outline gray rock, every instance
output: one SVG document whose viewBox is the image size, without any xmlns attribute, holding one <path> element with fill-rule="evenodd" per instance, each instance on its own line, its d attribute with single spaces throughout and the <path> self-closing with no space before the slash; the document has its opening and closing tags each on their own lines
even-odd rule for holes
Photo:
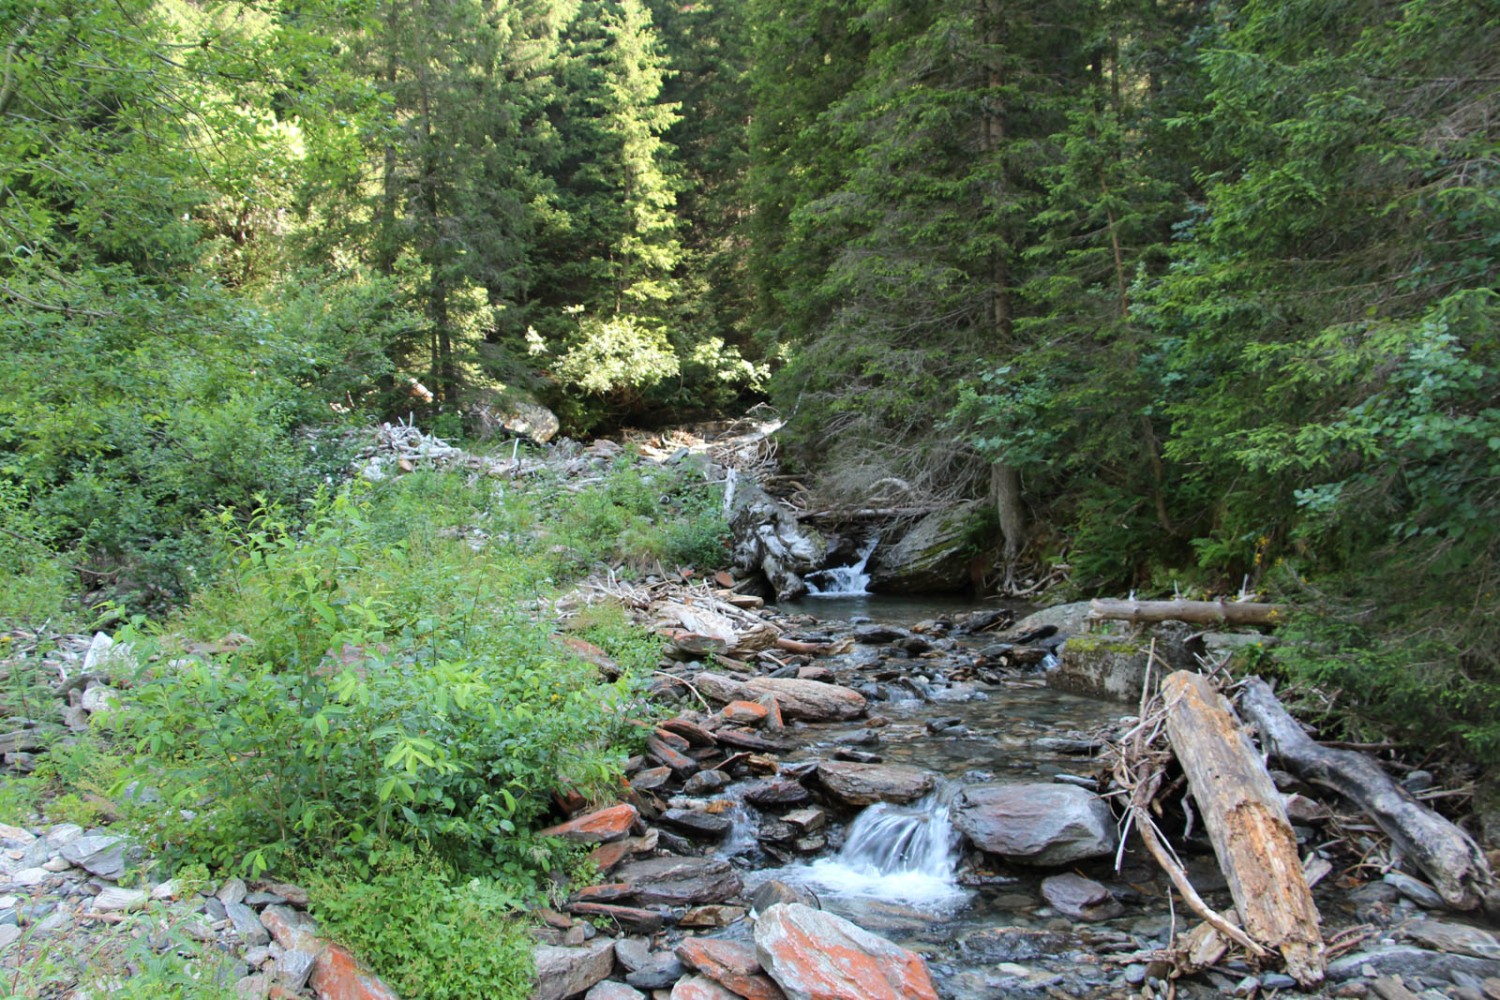
<svg viewBox="0 0 1500 1000">
<path fill-rule="evenodd" d="M 971 585 L 970 568 L 976 555 L 973 542 L 975 527 L 984 505 L 977 502 L 962 504 L 948 510 L 935 512 L 922 518 L 893 544 L 879 546 L 870 559 L 870 588 L 880 591 L 900 593 L 938 593 L 958 591 Z"/>
<path fill-rule="evenodd" d="M 614 945 L 616 957 L 621 965 L 629 972 L 635 971 L 648 963 L 651 955 L 650 943 L 646 939 L 637 937 L 625 937 L 617 940 Z"/>
<path fill-rule="evenodd" d="M 1002 634 L 1003 638 L 1010 639 L 1050 627 L 1062 635 L 1069 636 L 1081 633 L 1087 628 L 1091 602 L 1084 601 L 1057 605 L 1043 609 L 1023 618 Z"/>
<path fill-rule="evenodd" d="M 8 948 L 22 937 L 23 933 L 21 929 L 14 924 L 0 924 L 0 952 Z"/>
<path fill-rule="evenodd" d="M 722 771 L 714 770 L 697 772 L 684 783 L 683 793 L 690 796 L 699 796 L 708 795 L 720 790 L 730 783 L 730 777 Z"/>
<path fill-rule="evenodd" d="M 1489 959 L 1500 959 L 1500 943 L 1490 932 L 1471 926 L 1428 919 L 1411 922 L 1402 929 L 1408 937 L 1425 947 L 1440 951 Z"/>
<path fill-rule="evenodd" d="M 1151 655 L 1151 640 L 1141 636 L 1120 636 L 1096 634 L 1085 634 L 1072 636 L 1060 648 L 1058 665 L 1046 675 L 1047 685 L 1058 690 L 1095 697 L 1137 703 L 1140 699 Z"/>
<path fill-rule="evenodd" d="M 92 910 L 97 913 L 130 911 L 144 908 L 149 900 L 149 893 L 142 889 L 128 889 L 110 885 L 95 897 Z"/>
<path fill-rule="evenodd" d="M 1478 958 L 1471 956 L 1431 951 L 1409 946 L 1388 946 L 1346 955 L 1328 963 L 1327 978 L 1334 983 L 1376 976 L 1397 975 L 1407 978 L 1414 977 L 1453 980 L 1456 974 L 1470 975 L 1482 979 L 1500 976 L 1500 961 Z"/>
<path fill-rule="evenodd" d="M 1086 858 L 1113 855 L 1117 841 L 1114 817 L 1102 799 L 1076 786 L 1044 783 L 973 785 L 964 789 L 954 806 L 954 824 L 977 848 L 1020 862 L 1038 865 L 1060 865 Z"/>
<path fill-rule="evenodd" d="M 1104 885 L 1074 873 L 1066 873 L 1045 879 L 1041 886 L 1042 895 L 1051 906 L 1064 916 L 1090 922 L 1109 919 L 1120 914 L 1123 909 Z"/>
<path fill-rule="evenodd" d="M 935 775 L 917 768 L 903 765 L 868 764 L 839 761 L 826 761 L 819 764 L 817 774 L 819 783 L 832 795 L 847 805 L 864 806 L 879 802 L 906 803 L 914 801 L 931 791 L 935 784 Z"/>
<path fill-rule="evenodd" d="M 268 944 L 270 940 L 270 933 L 253 910 L 240 902 L 222 902 L 226 913 L 237 934 L 245 944 L 254 947 Z"/>
<path fill-rule="evenodd" d="M 653 955 L 647 963 L 625 977 L 626 983 L 637 989 L 644 990 L 666 989 L 683 976 L 685 971 L 680 961 L 672 953 L 659 953 Z"/>
<path fill-rule="evenodd" d="M 54 850 L 60 850 L 73 841 L 83 836 L 85 831 L 78 824 L 64 823 L 50 827 L 45 838 L 48 847 Z"/>
<path fill-rule="evenodd" d="M 666 856 L 629 862 L 616 869 L 612 875 L 617 881 L 628 883 L 634 887 L 636 899 L 640 905 L 664 904 L 672 906 L 725 902 L 738 894 L 744 886 L 741 878 L 728 862 L 721 859 Z"/>
<path fill-rule="evenodd" d="M 292 992 L 299 992 L 307 983 L 317 959 L 316 953 L 298 948 L 285 951 L 276 961 L 274 975 L 276 982 Z"/>
<path fill-rule="evenodd" d="M 124 873 L 126 865 L 125 854 L 127 843 L 124 838 L 110 835 L 78 836 L 61 847 L 61 856 L 71 863 L 99 877 L 113 881 L 119 879 Z"/>
<path fill-rule="evenodd" d="M 811 795 L 801 783 L 785 778 L 772 778 L 756 782 L 746 788 L 743 797 L 745 801 L 759 808 L 780 808 L 804 805 L 810 801 Z"/>
<path fill-rule="evenodd" d="M 757 913 L 764 912 L 777 903 L 799 903 L 817 908 L 821 908 L 813 894 L 804 888 L 791 885 L 776 879 L 771 879 L 756 888 L 750 898 L 752 910 Z"/>
<path fill-rule="evenodd" d="M 269 977 L 263 974 L 252 974 L 238 979 L 234 985 L 236 995 L 243 1000 L 264 1000 L 268 995 L 271 983 Z"/>
<path fill-rule="evenodd" d="M 231 903 L 244 903 L 248 890 L 245 882 L 238 878 L 230 878 L 223 883 L 215 894 L 216 898 L 227 905 Z"/>
<path fill-rule="evenodd" d="M 1446 903 L 1436 891 L 1426 884 L 1402 872 L 1391 871 L 1382 876 L 1382 881 L 1398 890 L 1405 897 L 1420 906 L 1429 909 L 1446 909 Z"/>
<path fill-rule="evenodd" d="M 646 1000 L 646 995 L 627 985 L 610 980 L 604 980 L 592 987 L 585 996 L 584 1000 Z"/>
<path fill-rule="evenodd" d="M 42 867 L 20 869 L 11 875 L 10 882 L 17 887 L 30 888 L 43 885 L 53 878 L 53 873 Z"/>
<path fill-rule="evenodd" d="M 602 937 L 579 947 L 540 946 L 534 950 L 537 984 L 530 1000 L 558 1000 L 584 993 L 611 973 L 614 962 L 614 941 Z"/>
<path fill-rule="evenodd" d="M 103 713 L 118 705 L 120 698 L 119 692 L 106 685 L 100 684 L 90 687 L 84 691 L 79 707 L 91 714 Z"/>
<path fill-rule="evenodd" d="M 733 827 L 732 821 L 725 816 L 694 809 L 668 809 L 658 818 L 661 823 L 684 832 L 697 839 L 709 840 L 723 838 Z"/>
</svg>

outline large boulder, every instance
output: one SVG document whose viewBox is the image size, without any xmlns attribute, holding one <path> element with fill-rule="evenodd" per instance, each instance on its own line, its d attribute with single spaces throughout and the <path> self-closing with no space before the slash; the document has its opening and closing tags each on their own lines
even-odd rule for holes
<svg viewBox="0 0 1500 1000">
<path fill-rule="evenodd" d="M 1017 862 L 1048 866 L 1064 865 L 1077 860 L 1113 855 L 1116 847 L 1116 824 L 1110 809 L 1101 798 L 1077 786 L 1043 783 L 974 785 L 965 788 L 954 804 L 953 823 L 977 848 Z"/>
<path fill-rule="evenodd" d="M 969 503 L 923 517 L 893 544 L 875 549 L 870 564 L 870 589 L 882 592 L 905 593 L 931 593 L 960 591 L 970 586 L 972 581 L 971 567 L 976 557 L 982 554 L 976 543 L 981 504 Z"/>
<path fill-rule="evenodd" d="M 729 520 L 733 539 L 732 566 L 742 573 L 762 572 L 780 601 L 795 598 L 807 592 L 805 575 L 824 566 L 827 559 L 829 546 L 823 536 L 810 526 L 799 521 L 791 510 L 778 502 L 753 482 L 737 479 L 730 505 Z"/>
<path fill-rule="evenodd" d="M 1097 698 L 1113 699 L 1133 703 L 1139 702 L 1151 660 L 1151 642 L 1140 635 L 1081 634 L 1072 636 L 1060 647 L 1057 666 L 1047 674 L 1047 685 L 1055 689 Z"/>
<path fill-rule="evenodd" d="M 1050 628 L 1055 632 L 1069 637 L 1087 630 L 1092 604 L 1089 600 L 1056 605 L 1042 609 L 1023 618 L 997 637 L 1003 639 L 1016 637 Z"/>
<path fill-rule="evenodd" d="M 528 439 L 538 444 L 548 443 L 560 430 L 560 421 L 556 414 L 528 394 L 514 390 L 505 391 L 481 390 L 474 395 L 467 406 L 468 422 L 476 438 L 483 440 L 504 434 Z"/>
<path fill-rule="evenodd" d="M 1058 665 L 1046 675 L 1048 687 L 1097 698 L 1112 699 L 1137 705 L 1142 695 L 1153 654 L 1157 660 L 1157 668 L 1150 672 L 1153 691 L 1163 675 L 1175 669 L 1193 669 L 1194 659 L 1186 644 L 1191 628 L 1180 623 L 1163 623 L 1143 632 L 1116 634 L 1102 631 L 1072 635 L 1058 650 Z"/>
<path fill-rule="evenodd" d="M 937 996 L 923 958 L 840 917 L 796 902 L 773 905 L 758 918 L 754 932 L 756 952 L 761 966 L 792 1000 L 936 1000 Z"/>
<path fill-rule="evenodd" d="M 904 765 L 871 764 L 837 761 L 819 762 L 817 774 L 819 782 L 833 796 L 845 804 L 852 806 L 866 806 L 878 802 L 909 803 L 930 792 L 936 783 L 932 773 Z"/>
</svg>

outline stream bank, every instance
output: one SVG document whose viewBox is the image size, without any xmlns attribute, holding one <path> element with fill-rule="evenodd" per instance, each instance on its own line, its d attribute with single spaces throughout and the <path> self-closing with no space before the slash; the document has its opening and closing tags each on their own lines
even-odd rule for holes
<svg viewBox="0 0 1500 1000">
<path fill-rule="evenodd" d="M 675 699 L 679 714 L 658 729 L 656 744 L 631 764 L 629 802 L 637 823 L 628 851 L 599 847 L 601 861 L 651 843 L 651 853 L 684 859 L 697 874 L 687 898 L 668 898 L 636 881 L 657 873 L 628 864 L 602 873 L 610 905 L 640 911 L 627 916 L 575 896 L 574 914 L 615 919 L 624 938 L 645 943 L 656 963 L 647 975 L 618 964 L 613 973 L 622 986 L 657 989 L 656 997 L 696 996 L 697 985 L 669 991 L 655 981 L 694 937 L 728 942 L 755 953 L 757 912 L 770 900 L 794 900 L 833 913 L 925 959 L 937 996 L 956 1000 L 1003 997 L 1257 996 L 1296 991 L 1289 975 L 1232 957 L 1189 977 L 1173 978 L 1174 948 L 1199 923 L 1175 898 L 1168 880 L 1132 837 L 1121 846 L 1100 758 L 1110 739 L 1135 722 L 1133 705 L 1060 691 L 1046 682 L 1077 612 L 1055 609 L 1015 623 L 1011 609 L 852 596 L 808 599 L 754 612 L 779 630 L 780 646 L 701 653 L 689 639 L 655 682 L 658 697 Z M 1337 944 L 1326 984 L 1306 996 L 1486 996 L 1500 984 L 1500 945 L 1486 930 L 1454 918 L 1409 875 L 1365 869 L 1366 857 L 1341 842 L 1358 823 L 1311 804 L 1310 789 L 1298 787 L 1297 835 L 1306 854 L 1330 868 L 1316 889 L 1325 938 Z M 1220 911 L 1232 905 L 1207 840 L 1180 814 L 1167 820 L 1195 887 Z M 702 589 L 681 599 L 713 605 Z"/>
</svg>

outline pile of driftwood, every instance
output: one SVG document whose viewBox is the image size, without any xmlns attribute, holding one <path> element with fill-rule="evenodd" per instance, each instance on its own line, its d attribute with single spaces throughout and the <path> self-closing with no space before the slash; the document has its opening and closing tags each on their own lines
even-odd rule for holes
<svg viewBox="0 0 1500 1000">
<path fill-rule="evenodd" d="M 1328 957 L 1353 946 L 1357 939 L 1325 939 L 1311 889 L 1332 867 L 1315 853 L 1302 858 L 1283 801 L 1252 738 L 1253 728 L 1265 753 L 1299 780 L 1331 790 L 1366 814 L 1388 836 L 1401 859 L 1422 874 L 1450 908 L 1471 911 L 1485 903 L 1494 883 L 1485 856 L 1465 832 L 1414 798 L 1364 753 L 1317 744 L 1293 719 L 1265 681 L 1255 677 L 1224 689 L 1238 692 L 1240 720 L 1212 668 L 1206 673 L 1175 671 L 1147 689 L 1137 720 L 1108 752 L 1117 797 L 1123 801 L 1127 821 L 1203 923 L 1160 957 L 1175 978 L 1219 964 L 1233 949 L 1262 964 L 1279 964 L 1304 988 L 1322 983 Z M 1216 913 L 1196 892 L 1158 824 L 1164 801 L 1184 783 L 1192 797 L 1181 800 L 1189 828 L 1201 819 L 1233 898 L 1233 909 Z M 1181 766 L 1182 777 L 1167 782 L 1172 759 Z"/>
<path fill-rule="evenodd" d="M 518 447 L 507 458 L 476 455 L 421 430 L 410 416 L 406 422 L 384 423 L 373 432 L 372 440 L 358 452 L 353 465 L 359 475 L 370 481 L 380 481 L 393 475 L 412 472 L 418 469 L 465 469 L 485 475 L 513 477 L 535 472 L 545 467 L 546 463 L 540 460 L 520 455 Z"/>
</svg>

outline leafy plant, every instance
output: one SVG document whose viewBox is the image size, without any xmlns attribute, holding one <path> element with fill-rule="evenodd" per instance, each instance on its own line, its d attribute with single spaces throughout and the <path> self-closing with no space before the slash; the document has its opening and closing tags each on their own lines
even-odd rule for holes
<svg viewBox="0 0 1500 1000">
<path fill-rule="evenodd" d="M 318 869 L 309 880 L 312 910 L 327 934 L 352 949 L 401 995 L 416 1000 L 456 1000 L 478 996 L 521 1000 L 532 991 L 532 939 L 526 924 L 513 915 L 522 900 L 489 880 L 462 878 L 428 851 L 399 846 L 381 855 L 366 874 L 335 864 Z"/>
</svg>

